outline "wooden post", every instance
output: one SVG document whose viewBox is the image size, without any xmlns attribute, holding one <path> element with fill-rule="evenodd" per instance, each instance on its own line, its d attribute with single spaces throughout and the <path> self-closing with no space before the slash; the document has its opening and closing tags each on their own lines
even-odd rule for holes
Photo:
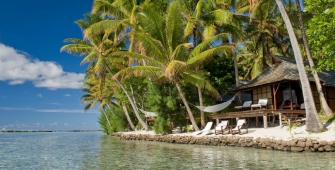
<svg viewBox="0 0 335 170">
<path fill-rule="evenodd" d="M 273 100 L 274 98 L 274 104 L 273 102 L 274 107 L 273 107 L 275 111 L 277 108 L 277 103 L 276 98 L 276 94 L 279 88 L 280 84 L 280 82 L 277 86 L 276 90 L 275 88 L 275 84 L 271 87 L 273 87 L 273 98 L 274 96 Z"/>
<path fill-rule="evenodd" d="M 264 128 L 268 128 L 267 118 L 267 114 L 264 114 L 263 116 L 263 120 Z"/>
<path fill-rule="evenodd" d="M 256 115 L 256 127 L 258 127 L 258 117 Z"/>
<path fill-rule="evenodd" d="M 219 123 L 220 119 L 216 119 L 216 124 L 218 125 L 220 122 Z"/>
</svg>

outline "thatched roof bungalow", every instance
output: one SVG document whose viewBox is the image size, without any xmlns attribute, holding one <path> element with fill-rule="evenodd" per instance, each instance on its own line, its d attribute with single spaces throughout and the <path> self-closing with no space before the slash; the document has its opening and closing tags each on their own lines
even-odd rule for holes
<svg viewBox="0 0 335 170">
<path fill-rule="evenodd" d="M 303 99 L 299 75 L 295 60 L 294 58 L 280 57 L 273 57 L 273 64 L 266 69 L 259 75 L 249 83 L 236 87 L 233 91 L 239 91 L 243 93 L 251 93 L 253 103 L 257 103 L 259 99 L 264 98 L 268 98 L 268 102 L 267 109 L 277 109 L 282 108 L 285 100 L 287 100 L 287 91 L 291 92 L 290 93 L 290 100 L 297 104 L 297 106 L 304 102 Z M 335 111 L 335 72 L 330 71 L 328 72 L 319 72 L 318 74 L 320 78 L 324 93 L 327 101 L 332 110 Z M 320 103 L 318 93 L 316 87 L 314 78 L 311 73 L 308 73 L 308 78 L 309 78 L 312 91 L 317 110 L 320 110 Z M 291 105 L 290 109 L 295 109 Z"/>
</svg>

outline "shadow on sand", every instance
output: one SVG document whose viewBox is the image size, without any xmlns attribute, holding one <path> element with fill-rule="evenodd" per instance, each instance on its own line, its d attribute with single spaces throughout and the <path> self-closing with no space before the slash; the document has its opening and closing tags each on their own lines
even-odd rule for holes
<svg viewBox="0 0 335 170">
<path fill-rule="evenodd" d="M 335 118 L 335 117 L 333 117 L 329 119 L 324 125 L 326 128 L 332 124 Z"/>
</svg>

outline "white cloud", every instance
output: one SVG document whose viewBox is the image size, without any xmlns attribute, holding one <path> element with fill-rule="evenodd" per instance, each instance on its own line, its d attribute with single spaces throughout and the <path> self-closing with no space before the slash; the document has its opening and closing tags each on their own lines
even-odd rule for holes
<svg viewBox="0 0 335 170">
<path fill-rule="evenodd" d="M 82 83 L 84 79 L 84 74 L 78 73 L 68 72 L 64 72 L 62 67 L 58 64 L 54 62 L 46 61 L 40 61 L 37 59 L 33 59 L 29 58 L 28 54 L 23 52 L 18 51 L 13 48 L 0 43 L 0 81 L 8 81 L 9 85 L 21 84 L 27 81 L 31 82 L 37 87 L 43 87 L 51 89 L 64 89 L 68 88 L 73 89 L 78 89 L 82 87 Z"/>
<path fill-rule="evenodd" d="M 69 126 L 69 124 L 68 123 L 64 123 L 64 126 Z"/>
<path fill-rule="evenodd" d="M 72 95 L 68 94 L 64 94 L 65 97 L 70 97 Z"/>
<path fill-rule="evenodd" d="M 39 94 L 36 96 L 42 98 L 43 97 L 42 94 Z"/>
</svg>

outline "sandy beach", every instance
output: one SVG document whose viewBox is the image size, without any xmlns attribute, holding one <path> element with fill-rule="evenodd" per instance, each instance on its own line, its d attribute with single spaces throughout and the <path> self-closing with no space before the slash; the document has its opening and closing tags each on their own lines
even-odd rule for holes
<svg viewBox="0 0 335 170">
<path fill-rule="evenodd" d="M 335 125 L 333 122 L 332 124 L 328 124 L 324 126 L 329 130 L 321 133 L 312 133 L 305 131 L 306 127 L 305 125 L 297 127 L 296 128 L 292 130 L 292 138 L 289 132 L 287 130 L 287 126 L 281 127 L 280 126 L 265 128 L 267 129 L 261 128 L 248 128 L 248 133 L 245 133 L 245 132 L 244 128 L 242 131 L 243 135 L 235 134 L 235 136 L 251 137 L 256 138 L 258 137 L 263 138 L 280 139 L 285 140 L 289 140 L 293 138 L 298 138 L 315 139 L 319 141 L 335 141 Z M 131 132 L 124 132 L 124 134 L 149 134 L 153 135 L 156 133 L 153 131 L 133 131 Z M 202 137 L 205 135 L 195 135 L 191 132 L 187 133 L 176 133 L 171 135 L 177 135 L 196 136 Z M 208 134 L 206 136 L 219 136 L 222 134 L 216 135 L 212 134 Z M 227 133 L 223 134 L 227 136 L 233 136 L 230 134 L 225 134 Z"/>
</svg>

